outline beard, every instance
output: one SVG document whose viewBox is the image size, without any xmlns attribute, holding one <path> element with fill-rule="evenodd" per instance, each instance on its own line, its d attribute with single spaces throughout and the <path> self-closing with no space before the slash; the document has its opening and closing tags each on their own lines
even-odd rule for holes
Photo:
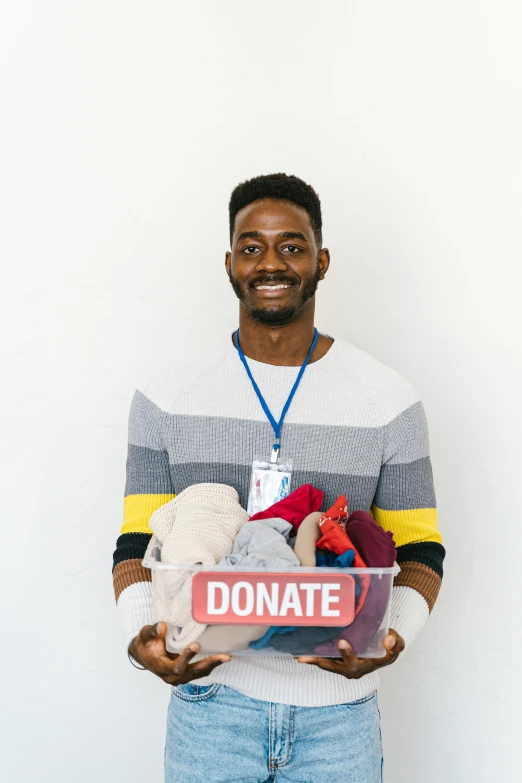
<svg viewBox="0 0 522 783">
<path fill-rule="evenodd" d="M 295 305 L 285 306 L 281 306 L 274 303 L 267 302 L 264 307 L 257 307 L 253 306 L 247 301 L 242 288 L 231 273 L 229 279 L 232 287 L 237 297 L 254 320 L 265 325 L 274 326 L 283 326 L 290 322 L 296 314 L 304 305 L 308 301 L 314 296 L 317 289 L 321 272 L 318 264 L 317 269 L 313 276 L 307 280 L 304 286 L 299 300 Z M 256 280 L 252 285 L 275 284 L 293 282 L 287 279 L 271 277 Z"/>
</svg>

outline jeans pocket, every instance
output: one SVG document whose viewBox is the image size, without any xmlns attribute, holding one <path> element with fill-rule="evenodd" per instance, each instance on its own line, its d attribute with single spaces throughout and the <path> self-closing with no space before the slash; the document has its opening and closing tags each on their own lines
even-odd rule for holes
<svg viewBox="0 0 522 783">
<path fill-rule="evenodd" d="M 349 708 L 363 704 L 367 703 L 373 699 L 376 699 L 377 693 L 378 692 L 374 691 L 372 693 L 360 699 L 351 702 L 347 702 L 344 706 Z"/>
<path fill-rule="evenodd" d="M 221 684 L 217 683 L 209 685 L 198 685 L 192 682 L 172 687 L 172 695 L 184 701 L 193 702 L 199 702 L 208 700 L 216 696 L 218 692 L 221 688 Z"/>
</svg>

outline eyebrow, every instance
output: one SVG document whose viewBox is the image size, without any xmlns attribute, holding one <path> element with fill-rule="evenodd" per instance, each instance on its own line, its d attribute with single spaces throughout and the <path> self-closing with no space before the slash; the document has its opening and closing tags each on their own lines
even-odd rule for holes
<svg viewBox="0 0 522 783">
<path fill-rule="evenodd" d="M 279 236 L 282 238 L 287 239 L 299 239 L 305 242 L 307 242 L 307 240 L 304 234 L 300 232 L 291 232 L 285 231 L 287 232 L 281 232 Z"/>
<path fill-rule="evenodd" d="M 307 243 L 307 240 L 304 234 L 300 232 L 284 231 L 279 233 L 279 237 L 286 239 L 299 239 Z M 247 231 L 240 234 L 237 239 L 238 242 L 249 238 L 255 239 L 259 239 L 263 238 L 263 234 L 258 231 Z"/>
<path fill-rule="evenodd" d="M 238 242 L 244 239 L 251 238 L 262 238 L 263 235 L 258 231 L 247 231 L 242 233 L 241 233 L 237 239 Z"/>
</svg>

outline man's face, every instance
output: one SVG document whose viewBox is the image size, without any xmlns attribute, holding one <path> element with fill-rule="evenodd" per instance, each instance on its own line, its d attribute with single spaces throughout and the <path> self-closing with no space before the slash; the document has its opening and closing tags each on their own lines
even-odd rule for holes
<svg viewBox="0 0 522 783">
<path fill-rule="evenodd" d="M 305 209 L 291 202 L 277 199 L 264 199 L 250 203 L 236 214 L 231 252 L 226 255 L 226 266 L 231 284 L 239 300 L 253 318 L 259 322 L 275 326 L 283 325 L 291 321 L 314 295 L 319 281 L 324 278 L 329 262 L 328 250 L 317 247 L 309 216 Z"/>
</svg>

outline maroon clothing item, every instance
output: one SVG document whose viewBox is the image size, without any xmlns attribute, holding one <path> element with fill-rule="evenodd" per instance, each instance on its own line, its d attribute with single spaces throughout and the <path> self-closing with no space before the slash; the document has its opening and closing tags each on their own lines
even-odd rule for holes
<svg viewBox="0 0 522 783">
<path fill-rule="evenodd" d="M 301 523 L 309 514 L 320 510 L 324 497 L 324 492 L 314 487 L 310 484 L 304 484 L 285 498 L 279 501 L 264 511 L 254 514 L 250 519 L 250 521 L 279 517 L 292 524 L 293 530 L 295 535 Z"/>
<path fill-rule="evenodd" d="M 346 530 L 351 540 L 363 558 L 368 567 L 390 567 L 394 565 L 397 554 L 392 533 L 383 529 L 366 511 L 358 510 L 351 513 L 348 519 Z"/>
<path fill-rule="evenodd" d="M 352 623 L 348 626 L 334 640 L 318 645 L 313 652 L 317 656 L 332 655 L 339 656 L 338 643 L 343 638 L 350 643 L 356 655 L 362 655 L 369 644 L 378 632 L 390 600 L 388 580 L 372 577 L 363 610 L 357 615 Z M 347 533 L 369 567 L 390 567 L 394 565 L 397 553 L 392 534 L 383 530 L 367 512 L 361 510 L 350 513 L 346 527 Z"/>
<path fill-rule="evenodd" d="M 347 640 L 352 647 L 355 654 L 359 656 L 363 655 L 369 644 L 374 638 L 379 629 L 387 609 L 390 596 L 388 580 L 372 578 L 363 610 L 355 618 L 353 622 L 349 625 L 334 639 L 315 647 L 313 655 L 340 657 L 338 642 L 342 639 Z"/>
</svg>

